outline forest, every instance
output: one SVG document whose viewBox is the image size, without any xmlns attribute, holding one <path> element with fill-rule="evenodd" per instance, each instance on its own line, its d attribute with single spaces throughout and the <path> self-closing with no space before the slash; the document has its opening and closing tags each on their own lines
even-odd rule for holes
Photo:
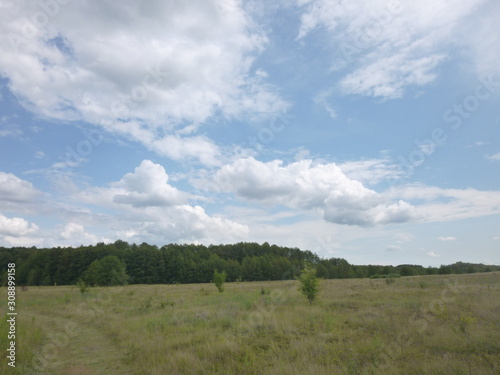
<svg viewBox="0 0 500 375">
<path fill-rule="evenodd" d="M 79 282 L 94 262 L 110 256 L 117 258 L 125 268 L 127 284 L 165 284 L 206 283 L 212 281 L 215 270 L 227 273 L 227 281 L 258 281 L 295 279 L 307 263 L 315 268 L 318 277 L 326 279 L 351 278 L 381 278 L 407 276 L 441 274 L 453 274 L 500 271 L 500 266 L 458 262 L 450 265 L 443 265 L 439 267 L 424 267 L 420 265 L 405 264 L 396 266 L 366 265 L 353 265 L 341 258 L 322 259 L 311 251 L 274 245 L 242 242 L 234 244 L 211 245 L 187 244 L 170 244 L 160 247 L 144 243 L 137 245 L 118 240 L 113 243 L 99 243 L 91 246 L 43 248 L 29 247 L 0 248 L 0 279 L 3 286 L 7 282 L 7 264 L 16 263 L 16 285 L 36 286 L 41 285 L 71 285 Z"/>
</svg>

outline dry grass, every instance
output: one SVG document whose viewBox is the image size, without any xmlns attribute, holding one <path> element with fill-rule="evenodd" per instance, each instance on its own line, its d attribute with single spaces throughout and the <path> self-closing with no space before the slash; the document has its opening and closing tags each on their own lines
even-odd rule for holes
<svg viewBox="0 0 500 375">
<path fill-rule="evenodd" d="M 22 314 L 18 323 L 18 374 L 28 374 L 34 358 L 45 363 L 40 373 L 107 374 L 316 374 L 500 374 L 500 273 L 482 274 L 412 277 L 397 279 L 393 284 L 380 279 L 325 280 L 321 282 L 318 300 L 311 306 L 299 292 L 295 281 L 238 283 L 229 283 L 222 294 L 211 284 L 132 286 L 120 288 L 95 288 L 85 297 L 74 287 L 34 287 L 18 294 L 18 311 Z M 1 348 L 6 345 L 6 334 L 2 333 L 0 339 Z M 6 332 L 6 324 L 1 322 L 1 332 Z M 57 344 L 53 335 L 60 337 Z M 3 361 L 1 371 L 7 367 Z M 93 353 L 91 358 L 84 351 Z"/>
</svg>

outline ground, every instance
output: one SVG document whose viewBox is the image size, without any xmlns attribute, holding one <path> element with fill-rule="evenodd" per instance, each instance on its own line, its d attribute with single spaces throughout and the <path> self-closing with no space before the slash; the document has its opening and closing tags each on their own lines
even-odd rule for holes
<svg viewBox="0 0 500 375">
<path fill-rule="evenodd" d="M 11 369 L 2 358 L 0 374 L 60 374 L 79 375 L 102 374 L 301 374 L 500 374 L 500 273 L 479 274 L 409 277 L 389 280 L 377 279 L 321 280 L 319 297 L 312 305 L 299 293 L 297 281 L 225 283 L 225 292 L 219 293 L 213 284 L 168 285 L 138 285 L 108 288 L 93 288 L 83 296 L 78 288 L 70 286 L 46 287 L 29 287 L 27 291 L 17 290 L 17 338 L 16 369 Z M 0 324 L 0 345 L 7 348 L 7 324 L 4 320 Z M 6 303 L 2 303 L 2 312 L 5 316 Z"/>
</svg>

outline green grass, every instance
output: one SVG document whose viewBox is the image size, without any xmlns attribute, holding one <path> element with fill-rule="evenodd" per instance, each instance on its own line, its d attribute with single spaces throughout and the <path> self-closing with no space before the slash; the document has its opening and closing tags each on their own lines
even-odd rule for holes
<svg viewBox="0 0 500 375">
<path fill-rule="evenodd" d="M 213 284 L 167 285 L 138 285 L 108 288 L 93 288 L 83 297 L 77 287 L 30 287 L 27 292 L 18 291 L 17 308 L 19 313 L 16 369 L 7 368 L 5 358 L 1 364 L 0 374 L 31 374 L 32 363 L 42 364 L 40 374 L 52 374 L 283 374 L 500 374 L 500 273 L 481 274 L 409 277 L 396 279 L 388 284 L 385 279 L 322 280 L 318 300 L 311 304 L 299 293 L 297 281 L 226 283 L 224 293 L 219 293 Z M 4 318 L 0 323 L 0 348 L 7 348 L 7 326 Z M 1 311 L 5 317 L 6 302 Z"/>
</svg>

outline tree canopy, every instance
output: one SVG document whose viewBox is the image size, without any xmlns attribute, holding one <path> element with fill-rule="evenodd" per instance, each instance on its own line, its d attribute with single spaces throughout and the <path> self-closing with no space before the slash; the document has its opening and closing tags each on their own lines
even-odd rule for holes
<svg viewBox="0 0 500 375">
<path fill-rule="evenodd" d="M 19 285 L 71 285 L 84 278 L 94 285 L 115 285 L 123 282 L 124 275 L 128 276 L 128 284 L 210 283 L 216 270 L 227 273 L 226 281 L 289 280 L 296 278 L 307 263 L 316 270 L 317 277 L 325 279 L 385 276 L 395 274 L 403 276 L 437 274 L 483 272 L 500 270 L 500 266 L 491 266 L 458 262 L 454 264 L 426 268 L 419 265 L 382 266 L 378 265 L 353 265 L 341 258 L 322 259 L 310 251 L 274 245 L 242 242 L 233 244 L 212 245 L 208 246 L 191 244 L 170 244 L 160 247 L 146 243 L 132 244 L 119 240 L 113 243 L 74 247 L 39 248 L 33 247 L 0 248 L 0 281 L 3 286 L 7 278 L 7 263 L 16 263 L 16 278 Z"/>
<path fill-rule="evenodd" d="M 83 274 L 82 278 L 85 283 L 91 286 L 110 286 L 123 285 L 127 283 L 126 264 L 115 255 L 108 255 L 101 259 L 93 261 L 88 268 Z"/>
</svg>

